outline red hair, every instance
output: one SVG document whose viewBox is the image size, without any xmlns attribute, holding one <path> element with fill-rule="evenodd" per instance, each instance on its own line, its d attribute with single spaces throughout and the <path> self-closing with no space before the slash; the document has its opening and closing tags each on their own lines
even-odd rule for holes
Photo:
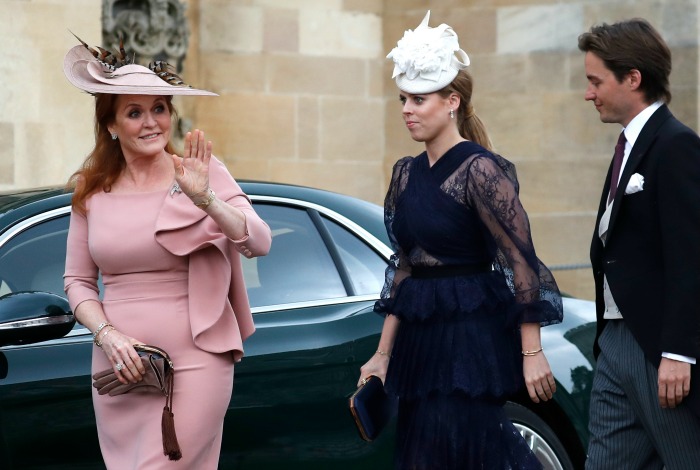
<svg viewBox="0 0 700 470">
<path fill-rule="evenodd" d="M 113 140 L 107 127 L 114 123 L 116 111 L 117 100 L 120 94 L 95 94 L 95 122 L 94 126 L 95 140 L 95 146 L 79 168 L 69 179 L 67 187 L 74 190 L 72 201 L 72 208 L 83 214 L 86 212 L 85 202 L 89 196 L 100 191 L 108 192 L 126 167 L 126 162 L 118 140 Z M 171 117 L 176 117 L 177 113 L 172 103 L 172 96 L 164 96 Z M 169 141 L 164 150 L 169 153 L 175 153 L 174 147 Z"/>
</svg>

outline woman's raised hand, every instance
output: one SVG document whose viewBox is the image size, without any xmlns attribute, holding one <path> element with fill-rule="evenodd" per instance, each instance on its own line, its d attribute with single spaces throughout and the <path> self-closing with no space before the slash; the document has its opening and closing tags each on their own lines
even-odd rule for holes
<svg viewBox="0 0 700 470">
<path fill-rule="evenodd" d="M 188 132 L 185 137 L 184 150 L 184 154 L 182 158 L 176 155 L 172 155 L 175 172 L 175 178 L 182 191 L 196 204 L 209 197 L 208 191 L 209 187 L 209 163 L 211 158 L 212 146 L 212 141 L 205 141 L 204 132 L 196 129 L 192 132 Z"/>
</svg>

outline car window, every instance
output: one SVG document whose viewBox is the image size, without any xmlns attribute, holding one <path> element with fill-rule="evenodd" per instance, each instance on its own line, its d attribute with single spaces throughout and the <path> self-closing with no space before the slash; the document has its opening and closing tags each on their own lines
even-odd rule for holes
<svg viewBox="0 0 700 470">
<path fill-rule="evenodd" d="M 269 225 L 272 233 L 272 246 L 267 256 L 250 259 L 242 257 L 243 269 L 251 307 L 255 307 L 345 297 L 347 294 L 337 269 L 321 237 L 306 210 L 277 205 L 256 203 L 255 208 L 260 217 Z"/>
<path fill-rule="evenodd" d="M 62 216 L 35 225 L 15 236 L 4 245 L 0 251 L 0 278 L 1 282 L 0 295 L 23 291 L 43 291 L 65 296 L 63 285 L 63 276 L 65 267 L 66 241 L 69 222 L 69 216 Z"/>
<path fill-rule="evenodd" d="M 271 228 L 273 237 L 272 247 L 268 256 L 250 259 L 242 257 L 244 276 L 252 307 L 345 297 L 347 293 L 334 263 L 319 233 L 305 210 L 285 206 L 255 203 L 256 211 Z M 0 295 L 18 291 L 37 290 L 55 293 L 64 296 L 63 283 L 69 216 L 65 215 L 34 225 L 11 239 L 0 250 Z M 329 227 L 352 277 L 357 294 L 378 292 L 376 276 L 367 275 L 378 270 L 370 267 L 378 263 L 372 259 L 372 251 L 344 229 L 329 221 Z M 364 251 L 362 258 L 357 254 Z M 102 292 L 101 278 L 99 284 Z"/>
<path fill-rule="evenodd" d="M 356 295 L 379 294 L 383 286 L 387 262 L 376 252 L 364 242 L 351 232 L 336 222 L 324 217 L 322 220 L 329 231 L 338 249 L 341 259 L 347 270 Z"/>
</svg>

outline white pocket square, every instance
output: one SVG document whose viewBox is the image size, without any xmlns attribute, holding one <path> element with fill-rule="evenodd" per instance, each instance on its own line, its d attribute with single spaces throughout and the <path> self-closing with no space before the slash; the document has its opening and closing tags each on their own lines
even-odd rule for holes
<svg viewBox="0 0 700 470">
<path fill-rule="evenodd" d="M 636 173 L 631 176 L 627 186 L 624 194 L 627 195 L 633 194 L 639 192 L 643 190 L 644 178 L 640 173 Z"/>
</svg>

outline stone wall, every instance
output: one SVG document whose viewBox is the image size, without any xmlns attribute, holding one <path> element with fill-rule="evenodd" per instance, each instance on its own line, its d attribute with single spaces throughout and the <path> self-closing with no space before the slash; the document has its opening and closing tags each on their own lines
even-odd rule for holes
<svg viewBox="0 0 700 470">
<path fill-rule="evenodd" d="M 698 129 L 700 71 L 698 3 L 692 0 L 580 1 L 504 0 L 184 0 L 190 32 L 190 44 L 182 75 L 188 83 L 220 93 L 219 98 L 199 97 L 176 98 L 184 129 L 199 127 L 214 141 L 214 153 L 224 160 L 235 177 L 302 184 L 333 190 L 381 203 L 392 164 L 401 156 L 420 153 L 422 146 L 411 141 L 403 125 L 397 91 L 390 78 L 391 64 L 383 58 L 407 28 L 415 28 L 429 8 L 432 26 L 446 21 L 459 33 L 461 46 L 470 54 L 475 85 L 474 107 L 488 128 L 498 152 L 518 165 L 523 203 L 529 212 L 538 255 L 548 264 L 559 268 L 583 265 L 581 269 L 559 269 L 554 272 L 564 291 L 586 298 L 593 297 L 588 251 L 600 191 L 619 127 L 600 123 L 593 105 L 584 101 L 583 55 L 577 49 L 577 36 L 592 25 L 641 15 L 653 23 L 668 41 L 674 56 L 671 110 L 691 127 Z M 68 28 L 92 44 L 101 39 L 101 2 L 94 0 L 3 0 L 3 8 L 13 14 L 0 17 L 0 190 L 63 183 L 89 152 L 92 142 L 92 99 L 67 83 L 62 72 L 63 55 L 76 42 Z"/>
</svg>

